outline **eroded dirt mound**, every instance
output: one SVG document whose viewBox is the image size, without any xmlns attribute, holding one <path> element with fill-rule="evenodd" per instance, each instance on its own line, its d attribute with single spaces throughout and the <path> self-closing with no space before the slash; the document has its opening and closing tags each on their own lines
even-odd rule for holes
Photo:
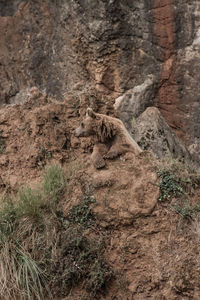
<svg viewBox="0 0 200 300">
<path fill-rule="evenodd" d="M 53 159 L 61 162 L 66 161 L 69 155 L 70 145 L 70 139 L 72 128 L 68 120 L 70 117 L 69 107 L 65 104 L 57 103 L 48 103 L 47 99 L 44 95 L 35 100 L 29 100 L 23 105 L 18 105 L 8 106 L 1 109 L 0 122 L 0 135 L 1 151 L 0 155 L 1 177 L 4 186 L 14 188 L 23 183 L 29 182 L 35 179 L 39 176 L 41 170 L 47 162 Z"/>
<path fill-rule="evenodd" d="M 93 209 L 101 225 L 107 224 L 108 225 L 115 225 L 122 224 L 126 225 L 131 224 L 135 218 L 151 214 L 157 202 L 159 191 L 158 187 L 156 186 L 157 176 L 155 172 L 148 163 L 146 163 L 144 158 L 135 156 L 129 153 L 116 162 L 110 162 L 107 170 L 103 170 L 97 173 L 92 175 L 92 179 L 95 189 L 94 195 L 97 200 L 98 198 L 97 206 Z"/>
<path fill-rule="evenodd" d="M 97 170 L 92 166 L 88 154 L 84 160 L 79 161 L 79 169 L 81 164 L 83 169 L 78 172 L 78 177 L 75 177 L 68 186 L 69 192 L 68 197 L 71 197 L 72 202 L 76 203 L 78 199 L 83 198 L 84 194 L 91 194 L 96 198 L 96 203 L 93 209 L 96 218 L 99 225 L 103 227 L 108 227 L 112 226 L 116 227 L 122 225 L 131 225 L 135 219 L 142 216 L 146 216 L 151 214 L 157 202 L 159 195 L 159 189 L 156 184 L 157 180 L 157 175 L 154 169 L 146 160 L 149 154 L 145 152 L 136 157 L 133 153 L 128 153 L 120 158 L 112 161 L 107 161 L 107 167 L 101 170 Z M 66 213 L 71 203 L 67 203 L 65 209 Z M 77 164 L 74 168 L 78 168 Z"/>
</svg>

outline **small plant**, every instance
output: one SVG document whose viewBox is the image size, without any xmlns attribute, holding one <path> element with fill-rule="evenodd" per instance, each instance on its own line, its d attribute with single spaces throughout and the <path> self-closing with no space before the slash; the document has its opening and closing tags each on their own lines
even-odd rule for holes
<svg viewBox="0 0 200 300">
<path fill-rule="evenodd" d="M 21 131 L 24 131 L 25 130 L 27 136 L 30 136 L 32 132 L 31 127 L 30 129 L 30 125 L 31 124 L 27 123 L 22 127 L 17 128 Z"/>
<path fill-rule="evenodd" d="M 60 255 L 55 258 L 54 263 L 54 270 L 53 268 L 54 277 L 51 282 L 53 291 L 54 290 L 59 287 L 59 291 L 64 295 L 67 295 L 74 286 L 82 282 L 84 287 L 90 294 L 91 299 L 95 299 L 98 293 L 102 291 L 108 284 L 113 276 L 113 272 L 107 263 L 101 258 L 102 246 L 100 243 L 97 243 L 85 237 L 82 230 L 75 228 L 69 228 L 62 237 L 61 251 L 59 251 Z M 61 268 L 63 271 L 61 275 Z"/>
<path fill-rule="evenodd" d="M 61 167 L 57 165 L 52 165 L 50 166 L 49 166 L 45 169 L 43 185 L 42 186 L 43 192 L 45 197 L 49 198 L 49 201 L 54 208 L 56 204 L 63 191 L 64 187 L 64 176 L 63 171 Z"/>
<path fill-rule="evenodd" d="M 133 117 L 131 120 L 131 124 L 132 126 L 135 125 L 136 121 L 137 120 Z"/>
<path fill-rule="evenodd" d="M 82 201 L 81 200 L 78 204 L 71 207 L 68 214 L 68 220 L 72 223 L 78 224 L 85 227 L 89 227 L 93 222 L 94 224 L 94 216 L 92 212 L 91 205 L 92 204 L 94 205 L 96 201 L 94 197 L 90 196 L 85 196 Z"/>
<path fill-rule="evenodd" d="M 200 213 L 200 207 L 196 205 L 192 205 L 189 201 L 190 200 L 186 200 L 182 203 L 177 204 L 179 203 L 177 203 L 173 205 L 173 207 L 176 213 L 177 213 L 183 218 L 192 219 L 199 211 Z"/>
<path fill-rule="evenodd" d="M 160 201 L 168 199 L 172 196 L 178 196 L 184 193 L 185 193 L 184 190 L 181 185 L 181 179 L 177 177 L 168 170 L 160 170 L 162 171 L 158 171 L 158 175 L 160 178 L 160 183 L 157 185 L 161 188 L 160 189 L 161 194 L 159 198 Z"/>
<path fill-rule="evenodd" d="M 108 282 L 112 279 L 114 275 L 113 272 L 107 264 L 103 261 L 99 259 L 97 259 L 92 265 L 87 281 L 86 286 L 90 293 L 93 298 L 97 296 L 98 292 L 99 292 L 106 287 Z"/>
<path fill-rule="evenodd" d="M 18 217 L 39 217 L 41 213 L 41 209 L 40 208 L 42 204 L 42 195 L 40 189 L 32 189 L 28 186 L 23 188 L 19 191 L 19 199 L 17 203 L 16 211 L 18 215 Z"/>
<path fill-rule="evenodd" d="M 44 147 L 41 147 L 39 151 L 38 157 L 39 161 L 48 160 L 50 160 L 52 158 L 52 154 L 51 151 L 46 150 Z"/>
<path fill-rule="evenodd" d="M 1 154 L 5 153 L 5 149 L 6 149 L 4 145 L 0 145 L 0 154 Z"/>
</svg>

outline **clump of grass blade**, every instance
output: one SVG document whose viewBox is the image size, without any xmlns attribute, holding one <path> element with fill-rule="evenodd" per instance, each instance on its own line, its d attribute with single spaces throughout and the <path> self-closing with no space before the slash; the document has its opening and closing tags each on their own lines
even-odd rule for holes
<svg viewBox="0 0 200 300">
<path fill-rule="evenodd" d="M 16 212 L 17 210 L 18 217 L 39 217 L 41 213 L 40 207 L 41 207 L 43 199 L 42 198 L 42 194 L 40 190 L 38 189 L 32 189 L 28 186 L 29 187 L 23 187 L 19 192 L 19 199 L 17 203 Z"/>
<path fill-rule="evenodd" d="M 7 299 L 15 299 L 15 297 L 20 297 L 20 299 L 33 299 L 33 297 L 39 300 L 43 300 L 43 293 L 45 282 L 45 275 L 38 265 L 22 247 L 15 242 L 8 239 L 4 244 L 1 244 L 0 253 L 1 257 L 0 266 L 0 283 L 1 287 L 0 291 L 0 295 L 3 299 L 4 296 Z"/>
<path fill-rule="evenodd" d="M 60 196 L 64 186 L 64 180 L 62 168 L 57 165 L 53 165 L 46 168 L 43 181 L 41 185 L 33 189 L 29 187 L 24 187 L 19 191 L 18 198 L 17 208 L 17 213 L 19 217 L 31 217 L 36 218 L 41 217 L 42 212 L 42 208 L 51 209 L 55 209 L 58 200 Z"/>
<path fill-rule="evenodd" d="M 21 188 L 17 195 L 17 202 L 8 196 L 4 197 L 0 211 L 0 254 L 1 258 L 0 263 L 0 299 L 15 299 L 15 297 L 22 299 L 44 299 L 43 293 L 44 289 L 50 295 L 47 288 L 45 283 L 46 279 L 45 274 L 46 265 L 41 261 L 46 255 L 38 252 L 39 244 L 44 236 L 43 228 L 47 237 L 52 236 L 52 239 L 55 235 L 55 230 L 54 225 L 45 223 L 45 215 L 53 216 L 52 210 L 56 208 L 56 204 L 61 194 L 62 189 L 64 185 L 64 179 L 62 169 L 58 166 L 50 166 L 45 170 L 44 179 L 41 185 L 33 189 L 29 186 Z M 45 246 L 51 242 L 45 240 L 43 246 L 48 248 L 43 250 L 48 252 L 49 246 Z M 38 222 L 33 222 L 34 218 Z M 46 264 L 50 262 L 48 260 Z"/>
<path fill-rule="evenodd" d="M 63 171 L 61 167 L 57 165 L 53 165 L 48 167 L 47 167 L 44 174 L 44 179 L 43 184 L 42 186 L 44 195 L 49 198 L 50 201 L 52 206 L 55 207 L 56 204 L 59 198 L 62 193 L 64 186 L 64 176 Z"/>
</svg>

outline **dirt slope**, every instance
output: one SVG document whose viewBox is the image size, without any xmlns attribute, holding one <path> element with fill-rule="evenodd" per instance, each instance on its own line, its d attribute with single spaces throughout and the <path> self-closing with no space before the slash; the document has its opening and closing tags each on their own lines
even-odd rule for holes
<svg viewBox="0 0 200 300">
<path fill-rule="evenodd" d="M 200 273 L 199 248 L 199 223 L 190 221 L 195 218 L 181 219 L 171 204 L 176 200 L 159 202 L 159 187 L 155 184 L 159 182 L 155 167 L 155 161 L 149 153 L 144 152 L 136 158 L 133 154 L 127 154 L 115 160 L 108 161 L 104 170 L 97 170 L 90 164 L 90 155 L 91 145 L 89 139 L 84 138 L 78 139 L 73 136 L 73 130 L 78 125 L 76 110 L 72 110 L 69 104 L 53 102 L 44 95 L 40 95 L 38 99 L 27 100 L 24 104 L 7 106 L 1 109 L 0 120 L 0 126 L 1 134 L 0 138 L 1 146 L 0 160 L 1 170 L 1 191 L 3 195 L 7 191 L 15 192 L 23 184 L 34 184 L 39 181 L 44 165 L 55 162 L 59 163 L 65 168 L 72 171 L 65 195 L 60 204 L 65 217 L 68 213 L 71 205 L 77 204 L 84 195 L 91 194 L 96 198 L 96 204 L 93 209 L 97 226 L 87 229 L 85 235 L 97 239 L 104 237 L 104 257 L 108 263 L 115 271 L 118 279 L 112 281 L 103 293 L 98 294 L 98 299 L 119 299 L 123 300 L 156 299 L 200 299 L 199 277 Z M 69 295 L 58 299 L 81 299 L 83 294 L 81 285 L 72 289 Z M 198 204 L 199 192 L 195 184 L 191 194 L 194 203 Z"/>
</svg>

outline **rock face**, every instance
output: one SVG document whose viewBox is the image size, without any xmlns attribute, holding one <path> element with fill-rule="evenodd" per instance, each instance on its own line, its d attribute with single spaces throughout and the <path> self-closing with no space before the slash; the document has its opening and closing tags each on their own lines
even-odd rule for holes
<svg viewBox="0 0 200 300">
<path fill-rule="evenodd" d="M 150 41 L 151 35 L 149 6 L 138 0 L 133 3 L 129 1 L 72 1 L 55 3 L 47 0 L 21 3 L 13 0 L 10 5 L 3 5 L 2 15 L 0 19 L 1 39 L 2 48 L 0 55 L 1 69 L 2 87 L 1 102 L 15 102 L 15 95 L 28 86 L 36 85 L 41 89 L 45 89 L 48 94 L 56 95 L 58 99 L 63 99 L 65 93 L 70 94 L 79 92 L 93 94 L 94 90 L 104 96 L 111 95 L 110 99 L 114 99 L 124 91 L 143 83 L 144 77 L 151 73 L 155 74 L 159 64 L 149 52 L 152 45 Z"/>
<path fill-rule="evenodd" d="M 180 160 L 180 161 L 189 163 L 191 160 L 191 156 L 189 152 L 170 128 L 166 122 L 157 108 L 153 107 L 149 107 L 144 111 L 132 125 L 132 129 L 131 131 L 134 139 L 143 150 L 149 150 L 154 153 L 157 158 L 162 158 L 166 157 Z"/>
<path fill-rule="evenodd" d="M 127 91 L 126 93 L 119 97 L 115 100 L 114 108 L 119 114 L 120 119 L 123 121 L 127 129 L 130 131 L 135 120 L 146 108 L 147 107 L 152 104 L 153 94 L 155 93 L 153 77 L 149 76 L 150 77 L 146 79 L 144 83 L 138 86 L 136 86 L 132 89 Z"/>
<path fill-rule="evenodd" d="M 123 95 L 124 103 L 120 105 L 129 109 L 121 111 L 126 117 L 128 123 L 131 118 L 144 110 L 149 106 L 157 106 L 168 123 L 179 136 L 184 139 L 186 143 L 196 149 L 200 139 L 199 104 L 199 93 L 200 65 L 199 60 L 200 34 L 199 30 L 200 20 L 199 14 L 200 6 L 199 1 L 175 0 L 138 0 L 132 1 L 112 0 L 108 1 L 102 0 L 74 0 L 54 2 L 49 0 L 23 1 L 17 0 L 7 1 L 3 0 L 0 4 L 0 103 L 15 103 L 31 86 L 37 86 L 48 94 L 54 95 L 59 100 L 75 96 L 80 107 L 84 101 L 88 104 L 95 103 L 96 109 L 102 112 L 113 112 L 113 103 L 115 99 Z M 148 76 L 153 76 L 154 82 L 142 102 L 140 97 L 135 96 L 138 88 L 143 89 L 148 83 Z M 132 98 L 130 104 L 134 106 L 134 112 L 126 106 L 127 98 Z M 83 100 L 82 95 L 87 95 L 87 99 Z M 138 100 L 133 104 L 133 98 Z"/>
</svg>

